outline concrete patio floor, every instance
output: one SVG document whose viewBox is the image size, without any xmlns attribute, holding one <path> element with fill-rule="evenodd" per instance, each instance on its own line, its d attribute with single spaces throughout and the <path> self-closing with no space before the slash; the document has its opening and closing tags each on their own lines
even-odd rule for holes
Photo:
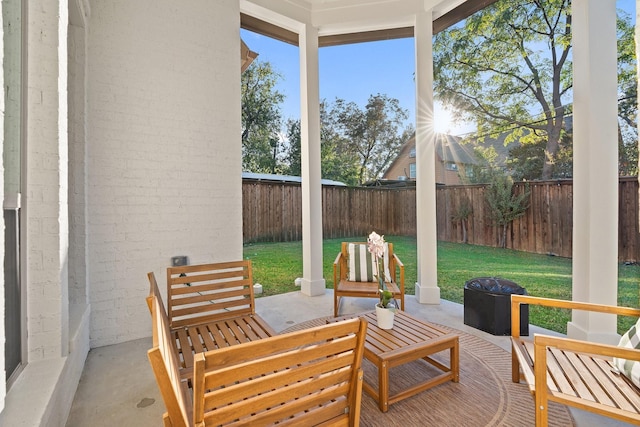
<svg viewBox="0 0 640 427">
<path fill-rule="evenodd" d="M 89 353 L 67 423 L 67 427 L 132 426 L 162 426 L 162 415 L 165 411 L 146 353 L 151 346 L 151 337 L 93 349 Z M 278 332 L 302 322 L 316 318 L 333 315 L 333 293 L 328 288 L 323 296 L 309 297 L 296 292 L 256 299 L 256 311 Z M 463 305 L 443 300 L 440 305 L 420 305 L 414 297 L 407 295 L 405 301 L 407 313 L 431 322 L 448 326 L 482 338 L 510 352 L 510 337 L 495 336 L 465 325 L 463 321 Z M 578 427 L 603 426 L 626 426 L 627 424 L 571 408 L 576 423 Z M 375 300 L 369 299 L 345 298 L 341 307 L 341 314 L 361 312 L 372 309 Z M 548 331 L 531 325 L 530 334 Z M 503 363 L 511 363 L 507 356 Z M 528 403 L 533 404 L 533 399 Z"/>
</svg>

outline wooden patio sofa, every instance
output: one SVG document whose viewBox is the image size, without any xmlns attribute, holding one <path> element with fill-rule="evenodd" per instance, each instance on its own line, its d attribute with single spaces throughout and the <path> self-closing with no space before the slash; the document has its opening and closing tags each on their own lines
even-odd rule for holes
<svg viewBox="0 0 640 427">
<path fill-rule="evenodd" d="M 180 363 L 180 369 L 183 376 L 189 376 L 193 368 L 195 354 L 210 350 L 265 338 L 276 334 L 272 327 L 255 312 L 255 300 L 253 286 L 251 264 L 249 260 L 204 264 L 167 268 L 167 317 L 168 325 Z M 150 296 L 160 295 L 155 276 L 151 271 L 148 275 L 150 286 Z"/>
<path fill-rule="evenodd" d="M 162 301 L 157 294 L 148 298 L 152 314 L 154 331 L 154 347 L 148 351 L 148 355 L 167 410 L 163 417 L 165 427 L 237 425 L 288 425 L 359 426 L 363 376 L 361 367 L 367 321 L 357 319 L 271 337 L 196 354 L 191 388 L 188 379 L 181 377 L 181 364 L 174 345 L 174 339 L 163 311 Z"/>
<path fill-rule="evenodd" d="M 349 251 L 348 247 L 350 243 L 367 246 L 367 242 L 342 242 L 341 246 L 341 250 L 338 254 L 333 264 L 334 304 L 334 317 L 338 317 L 340 304 L 342 297 L 379 298 L 378 292 L 379 286 L 377 280 L 367 281 L 352 281 L 348 280 L 349 265 Z M 388 247 L 388 269 L 391 281 L 386 282 L 387 287 L 392 293 L 394 299 L 400 299 L 400 308 L 404 311 L 405 304 L 404 265 L 393 251 L 393 243 L 387 243 Z M 396 279 L 399 270 L 399 283 Z"/>
<path fill-rule="evenodd" d="M 511 295 L 512 346 L 512 382 L 519 382 L 522 378 L 527 382 L 535 402 L 535 418 L 536 426 L 548 426 L 548 402 L 553 401 L 633 424 L 640 424 L 640 390 L 628 379 L 617 371 L 612 363 L 613 357 L 633 361 L 640 361 L 640 349 L 632 349 L 566 338 L 535 334 L 533 341 L 521 339 L 519 335 L 520 313 L 520 305 L 525 304 L 597 312 L 636 317 L 640 317 L 640 309 L 604 305 L 517 295 Z"/>
</svg>

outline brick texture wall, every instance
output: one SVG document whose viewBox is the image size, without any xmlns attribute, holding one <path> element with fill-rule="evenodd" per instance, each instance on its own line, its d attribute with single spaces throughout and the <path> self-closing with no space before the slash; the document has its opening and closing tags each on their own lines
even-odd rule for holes
<svg viewBox="0 0 640 427">
<path fill-rule="evenodd" d="M 184 3 L 171 0 L 92 1 L 88 46 L 88 81 L 87 218 L 89 299 L 91 304 L 91 347 L 116 343 L 150 335 L 150 322 L 145 300 L 148 290 L 146 272 L 154 270 L 162 286 L 171 255 L 187 255 L 191 263 L 232 260 L 242 258 L 242 214 L 240 116 L 239 6 L 236 0 L 200 0 Z"/>
<path fill-rule="evenodd" d="M 29 16 L 33 22 L 28 26 L 28 37 L 31 42 L 28 51 L 28 77 L 27 148 L 28 168 L 26 182 L 26 189 L 28 270 L 26 281 L 28 300 L 27 304 L 28 338 L 28 362 L 67 356 L 68 346 L 68 298 L 67 293 L 68 279 L 66 267 L 68 249 L 67 172 L 67 139 L 66 44 L 59 40 L 66 41 L 67 17 L 66 5 L 56 0 L 42 0 L 37 8 L 30 9 Z"/>
</svg>

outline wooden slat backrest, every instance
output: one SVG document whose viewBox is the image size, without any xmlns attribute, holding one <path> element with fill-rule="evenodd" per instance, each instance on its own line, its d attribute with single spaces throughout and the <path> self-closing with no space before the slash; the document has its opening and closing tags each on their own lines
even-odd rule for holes
<svg viewBox="0 0 640 427">
<path fill-rule="evenodd" d="M 231 317 L 255 314 L 255 305 L 251 261 L 245 260 L 232 262 L 205 264 L 167 268 L 168 314 L 171 328 L 176 328 L 182 326 L 199 324 Z"/>
<path fill-rule="evenodd" d="M 165 415 L 165 425 L 177 426 L 189 426 L 191 419 L 191 402 L 186 382 L 180 380 L 179 363 L 175 348 L 172 344 L 173 339 L 169 328 L 168 319 L 159 295 L 150 295 L 148 299 L 152 313 L 152 321 L 154 340 L 154 347 L 148 351 L 148 356 L 167 411 Z"/>
<path fill-rule="evenodd" d="M 193 386 L 194 418 L 196 426 L 226 425 L 237 420 L 244 425 L 270 425 L 281 422 L 277 425 L 318 425 L 329 421 L 332 425 L 359 426 L 363 374 L 361 366 L 367 323 L 364 319 L 353 319 L 277 336 L 196 355 Z"/>
</svg>

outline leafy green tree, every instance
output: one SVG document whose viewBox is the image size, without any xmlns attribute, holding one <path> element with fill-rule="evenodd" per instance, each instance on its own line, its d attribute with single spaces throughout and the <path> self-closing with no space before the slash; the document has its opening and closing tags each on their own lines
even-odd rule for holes
<svg viewBox="0 0 640 427">
<path fill-rule="evenodd" d="M 509 150 L 509 157 L 506 162 L 508 170 L 515 181 L 528 181 L 541 179 L 542 168 L 545 155 L 546 140 L 540 137 L 515 146 Z M 559 150 L 554 159 L 554 172 L 552 176 L 553 179 L 568 178 L 572 177 L 572 135 L 563 131 Z"/>
<path fill-rule="evenodd" d="M 451 217 L 452 222 L 457 223 L 459 222 L 461 226 L 463 235 L 462 238 L 462 243 L 468 243 L 467 228 L 468 230 L 468 221 L 473 212 L 473 209 L 471 203 L 466 197 L 461 200 L 457 210 Z"/>
<path fill-rule="evenodd" d="M 283 139 L 279 134 L 281 123 L 280 105 L 284 100 L 284 95 L 278 91 L 275 87 L 281 75 L 274 71 L 270 63 L 256 60 L 242 74 L 241 81 L 242 113 L 242 140 L 243 170 L 262 173 L 279 173 L 282 169 Z"/>
<path fill-rule="evenodd" d="M 483 146 L 479 145 L 474 147 L 474 152 L 477 162 L 466 167 L 468 168 L 466 177 L 460 177 L 467 183 L 474 184 L 487 183 L 491 182 L 495 174 L 501 174 L 506 173 L 498 165 L 498 154 L 493 146 Z"/>
<path fill-rule="evenodd" d="M 560 138 L 572 86 L 571 64 L 568 60 L 571 47 L 571 25 L 570 0 L 500 0 L 468 18 L 463 27 L 454 27 L 436 35 L 434 45 L 434 71 L 436 95 L 446 104 L 451 104 L 469 120 L 476 120 L 479 134 L 510 132 L 507 143 L 516 138 L 526 137 L 524 130 L 544 132 L 546 142 L 542 179 L 549 179 L 553 172 L 553 160 L 558 150 Z"/>
<path fill-rule="evenodd" d="M 506 248 L 506 238 L 508 225 L 514 220 L 524 215 L 528 207 L 528 201 L 530 194 L 528 187 L 519 194 L 514 193 L 513 188 L 513 179 L 509 176 L 502 174 L 494 174 L 492 181 L 486 189 L 485 195 L 485 199 L 488 206 L 490 215 L 494 223 L 501 228 L 499 247 Z"/>
<path fill-rule="evenodd" d="M 321 132 L 321 164 L 322 178 L 344 182 L 348 185 L 358 185 L 358 157 L 351 151 L 348 141 L 338 135 L 334 128 L 334 121 L 327 110 L 327 104 L 323 101 L 320 106 Z M 300 121 L 290 119 L 287 123 L 287 134 L 288 148 L 287 153 L 288 173 L 295 176 L 301 176 L 301 154 Z"/>
<path fill-rule="evenodd" d="M 359 161 L 358 155 L 350 141 L 340 134 L 338 130 L 337 118 L 324 100 L 321 104 L 320 116 L 321 118 L 321 140 L 322 174 L 323 178 L 340 181 L 352 186 L 358 185 Z"/>
<path fill-rule="evenodd" d="M 344 151 L 348 153 L 355 153 L 359 159 L 358 182 L 361 184 L 380 177 L 396 156 L 402 144 L 412 136 L 414 130 L 410 128 L 402 129 L 403 124 L 408 117 L 408 111 L 399 107 L 399 101 L 386 95 L 377 94 L 370 96 L 364 110 L 353 102 L 348 102 L 337 98 L 330 114 L 335 120 L 336 128 L 339 136 L 349 141 L 350 149 Z"/>
<path fill-rule="evenodd" d="M 438 99 L 458 112 L 458 117 L 478 123 L 478 134 L 495 136 L 504 132 L 509 133 L 506 143 L 516 140 L 534 145 L 518 152 L 528 157 L 544 140 L 544 147 L 539 157 L 542 161 L 540 179 L 549 179 L 567 174 L 564 156 L 572 149 L 562 143 L 572 142 L 562 138 L 566 116 L 571 113 L 572 94 L 571 31 L 571 0 L 500 0 L 468 18 L 464 25 L 453 27 L 436 35 L 434 45 L 434 62 L 435 92 Z M 629 82 L 623 92 L 629 96 L 629 109 L 621 109 L 625 118 L 635 117 L 636 95 L 631 93 L 635 87 L 635 45 L 633 39 L 633 27 L 628 16 L 621 15 L 618 23 L 620 83 Z M 521 165 L 533 166 L 532 162 L 522 158 Z M 536 176 L 530 170 L 522 175 Z"/>
<path fill-rule="evenodd" d="M 286 150 L 287 168 L 287 174 L 294 176 L 301 176 L 302 171 L 301 158 L 301 129 L 300 120 L 289 119 L 287 122 L 287 137 L 288 145 Z"/>
<path fill-rule="evenodd" d="M 637 112 L 638 108 L 637 97 L 637 72 L 636 49 L 634 39 L 635 28 L 631 23 L 630 17 L 625 12 L 619 12 L 620 16 L 617 22 L 618 40 L 618 76 L 619 98 L 618 107 L 619 129 L 618 135 L 619 153 L 619 171 L 621 176 L 633 176 L 638 175 L 638 133 Z"/>
</svg>

